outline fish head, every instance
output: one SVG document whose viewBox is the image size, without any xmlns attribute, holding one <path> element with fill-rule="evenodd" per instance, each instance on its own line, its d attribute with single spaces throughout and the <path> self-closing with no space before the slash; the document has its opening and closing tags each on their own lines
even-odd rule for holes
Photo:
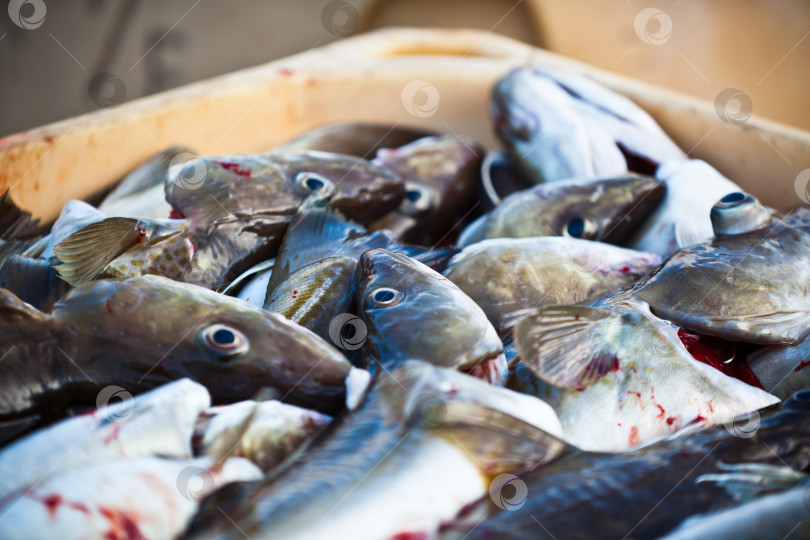
<svg viewBox="0 0 810 540">
<path fill-rule="evenodd" d="M 120 281 L 98 281 L 78 287 L 54 308 L 54 316 L 80 336 L 82 352 L 88 354 L 114 355 L 116 364 L 112 369 L 131 374 L 120 383 L 126 388 L 126 380 L 167 382 L 186 376 L 206 386 L 216 404 L 249 398 L 261 388 L 275 388 L 288 402 L 325 411 L 334 411 L 340 409 L 345 393 L 345 380 L 351 366 L 339 352 L 313 333 L 279 315 L 203 288 L 157 276 L 149 275 Z"/>
<path fill-rule="evenodd" d="M 330 205 L 347 217 L 363 225 L 368 225 L 397 208 L 405 195 L 404 183 L 399 176 L 385 168 L 375 165 L 364 159 L 352 156 L 316 151 L 303 151 L 301 152 L 266 156 L 281 167 L 286 181 L 302 197 L 306 197 L 316 190 L 328 191 L 325 195 L 331 195 Z"/>
<path fill-rule="evenodd" d="M 511 236 L 516 237 L 557 235 L 617 244 L 624 241 L 660 204 L 666 192 L 665 184 L 651 177 L 629 174 L 622 176 L 603 179 L 565 181 L 543 184 L 508 197 L 490 216 L 487 226 L 487 237 Z"/>
<path fill-rule="evenodd" d="M 371 352 L 378 360 L 385 362 L 416 358 L 438 366 L 469 370 L 485 362 L 499 358 L 502 354 L 502 345 L 494 329 L 480 308 L 455 285 L 440 274 L 405 255 L 375 248 L 363 254 L 358 264 L 356 295 L 358 310 L 368 326 Z"/>
<path fill-rule="evenodd" d="M 540 118 L 536 110 L 537 90 L 538 79 L 531 69 L 515 69 L 496 83 L 491 93 L 489 105 L 491 117 L 493 121 L 496 134 L 503 143 L 513 154 L 520 155 L 528 154 L 541 136 L 540 131 Z"/>
</svg>

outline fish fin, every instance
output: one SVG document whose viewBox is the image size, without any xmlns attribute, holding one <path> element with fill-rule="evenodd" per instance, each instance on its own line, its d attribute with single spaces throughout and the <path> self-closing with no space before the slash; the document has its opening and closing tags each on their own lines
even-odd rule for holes
<svg viewBox="0 0 810 540">
<path fill-rule="evenodd" d="M 39 226 L 39 219 L 32 219 L 31 213 L 22 209 L 11 199 L 10 190 L 7 189 L 0 197 L 0 238 L 10 240 L 14 239 L 16 240 L 28 238 L 34 235 Z"/>
<path fill-rule="evenodd" d="M 618 368 L 617 351 L 602 337 L 611 333 L 610 326 L 620 323 L 621 315 L 604 309 L 582 306 L 549 306 L 539 309 L 522 319 L 515 327 L 513 333 L 518 353 L 523 363 L 539 377 L 548 383 L 563 388 L 580 389 L 596 382 L 609 372 Z"/>
<path fill-rule="evenodd" d="M 429 418 L 431 414 L 424 406 L 419 409 L 418 413 L 424 427 L 459 447 L 473 459 L 482 471 L 492 476 L 511 471 L 528 469 L 550 461 L 571 448 L 566 442 L 542 429 L 507 413 L 479 403 L 446 401 L 437 401 L 433 421 Z"/>
<path fill-rule="evenodd" d="M 346 386 L 346 405 L 348 410 L 352 411 L 358 408 L 367 394 L 372 378 L 372 374 L 367 370 L 352 366 L 350 370 L 345 382 Z"/>
<path fill-rule="evenodd" d="M 113 217 L 87 226 L 72 234 L 54 247 L 54 252 L 62 264 L 55 266 L 62 279 L 75 286 L 95 279 L 109 263 L 138 243 L 146 233 L 138 220 L 131 218 Z"/>
<path fill-rule="evenodd" d="M 237 288 L 240 283 L 249 277 L 267 270 L 272 270 L 275 265 L 275 258 L 271 258 L 252 267 L 245 271 L 232 281 L 226 288 L 221 291 L 221 293 L 226 295 L 230 292 Z"/>
<path fill-rule="evenodd" d="M 674 224 L 674 235 L 676 243 L 678 249 L 682 249 L 702 242 L 708 239 L 701 233 L 700 228 L 693 223 L 680 221 Z"/>
<path fill-rule="evenodd" d="M 47 319 L 47 315 L 19 298 L 12 292 L 0 287 L 0 314 L 4 320 L 4 324 L 8 323 L 10 319 L 18 319 L 22 322 L 29 321 L 43 321 Z"/>
<path fill-rule="evenodd" d="M 64 281 L 58 278 L 58 274 L 51 265 L 55 260 L 38 259 L 17 255 L 12 255 L 0 267 L 0 286 L 12 292 L 25 302 L 44 312 L 49 312 L 55 303 L 70 290 L 70 285 Z"/>
<path fill-rule="evenodd" d="M 722 488 L 737 502 L 745 502 L 766 494 L 790 489 L 810 479 L 810 475 L 790 468 L 786 466 L 754 463 L 726 464 L 718 461 L 718 468 L 727 472 L 701 475 L 696 479 L 696 483 L 711 482 Z"/>
</svg>

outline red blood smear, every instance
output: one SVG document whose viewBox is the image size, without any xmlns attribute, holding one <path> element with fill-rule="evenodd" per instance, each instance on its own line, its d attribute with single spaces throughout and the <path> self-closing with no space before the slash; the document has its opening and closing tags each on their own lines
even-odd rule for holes
<svg viewBox="0 0 810 540">
<path fill-rule="evenodd" d="M 801 361 L 798 366 L 794 369 L 794 372 L 797 372 L 809 366 L 810 366 L 810 360 L 808 361 Z"/>
<path fill-rule="evenodd" d="M 673 417 L 668 417 L 666 420 L 666 421 L 668 425 L 672 425 L 675 420 L 675 418 Z"/>
<path fill-rule="evenodd" d="M 217 163 L 227 170 L 233 172 L 238 175 L 246 177 L 250 177 L 252 172 L 248 169 L 244 169 L 240 167 L 238 163 L 233 162 L 217 161 Z"/>
<path fill-rule="evenodd" d="M 764 389 L 760 382 L 746 362 L 734 360 L 730 362 L 723 362 L 729 355 L 728 353 L 733 344 L 720 339 L 691 333 L 682 329 L 678 329 L 678 336 L 691 356 L 697 360 L 710 366 L 727 375 L 760 389 Z"/>
<path fill-rule="evenodd" d="M 638 434 L 638 429 L 636 426 L 632 426 L 634 427 L 631 427 L 630 434 L 628 440 L 629 445 L 632 446 L 639 445 L 640 441 Z"/>
<path fill-rule="evenodd" d="M 59 506 L 64 505 L 85 513 L 89 513 L 88 507 L 81 503 L 65 501 L 62 496 L 55 494 L 47 495 L 41 498 L 32 494 L 31 497 L 35 500 L 42 503 L 46 508 L 50 517 L 54 520 Z"/>
<path fill-rule="evenodd" d="M 660 414 L 656 416 L 662 418 L 665 416 L 665 410 L 660 404 L 656 404 L 660 411 Z"/>
<path fill-rule="evenodd" d="M 181 211 L 173 207 L 172 208 L 169 215 L 170 220 L 171 219 L 185 219 L 186 217 Z"/>
<path fill-rule="evenodd" d="M 123 511 L 100 508 L 99 511 L 110 523 L 110 529 L 104 535 L 105 540 L 138 540 L 144 538 L 139 529 L 135 521 Z"/>
<path fill-rule="evenodd" d="M 105 302 L 106 310 L 107 310 L 109 314 L 113 314 L 113 311 L 111 307 L 110 301 L 109 299 Z"/>
<path fill-rule="evenodd" d="M 418 532 L 412 532 L 406 531 L 395 534 L 390 540 L 428 540 L 429 536 L 426 532 L 422 531 Z"/>
</svg>

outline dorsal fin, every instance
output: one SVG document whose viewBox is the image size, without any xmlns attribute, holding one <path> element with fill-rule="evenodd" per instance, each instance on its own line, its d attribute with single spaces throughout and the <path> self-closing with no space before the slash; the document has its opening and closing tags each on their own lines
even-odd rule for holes
<svg viewBox="0 0 810 540">
<path fill-rule="evenodd" d="M 39 226 L 39 219 L 32 219 L 31 213 L 22 209 L 16 205 L 10 196 L 10 191 L 7 189 L 0 197 L 0 238 L 9 240 L 14 239 L 24 239 L 32 237 L 35 233 Z"/>
<path fill-rule="evenodd" d="M 8 324 L 12 320 L 21 322 L 43 321 L 47 318 L 47 314 L 43 313 L 32 306 L 24 302 L 11 292 L 0 287 L 0 320 L 2 325 Z"/>
</svg>

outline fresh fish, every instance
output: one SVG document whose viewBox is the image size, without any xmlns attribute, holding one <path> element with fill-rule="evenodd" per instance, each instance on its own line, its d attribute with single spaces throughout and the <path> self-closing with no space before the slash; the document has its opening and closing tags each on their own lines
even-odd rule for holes
<svg viewBox="0 0 810 540">
<path fill-rule="evenodd" d="M 526 538 L 580 540 L 598 538 L 660 538 L 689 516 L 735 506 L 738 502 L 731 493 L 714 482 L 698 481 L 703 477 L 725 472 L 729 465 L 740 467 L 745 464 L 789 467 L 795 471 L 807 470 L 810 464 L 810 394 L 799 400 L 789 400 L 779 412 L 763 412 L 762 416 L 738 419 L 738 424 L 685 433 L 628 453 L 612 454 L 581 453 L 553 462 L 525 475 L 515 482 L 522 487 L 519 499 L 507 490 L 499 497 L 485 498 L 478 507 L 470 509 L 442 538 L 446 540 L 514 539 Z"/>
<path fill-rule="evenodd" d="M 774 216 L 751 195 L 735 192 L 724 197 L 712 208 L 711 217 L 716 238 L 681 250 L 635 288 L 632 295 L 650 305 L 657 315 L 694 332 L 711 335 L 727 340 L 761 344 L 796 344 L 810 333 L 810 287 L 810 232 Z"/>
<path fill-rule="evenodd" d="M 85 414 L 66 419 L 14 442 L 0 452 L 0 499 L 15 491 L 38 484 L 66 471 L 104 460 L 142 456 L 159 456 L 169 458 L 190 459 L 192 434 L 199 416 L 210 406 L 210 396 L 205 387 L 188 379 L 180 379 L 134 398 L 120 386 L 110 386 L 100 394 L 101 407 Z"/>
<path fill-rule="evenodd" d="M 694 358 L 682 340 L 688 340 L 671 324 L 655 316 L 647 304 L 620 293 L 584 305 L 550 306 L 538 309 L 518 322 L 514 330 L 515 341 L 522 363 L 546 383 L 563 390 L 536 394 L 547 399 L 560 417 L 567 441 L 583 449 L 597 451 L 622 451 L 670 433 L 691 424 L 713 425 L 779 402 L 777 398 Z"/>
<path fill-rule="evenodd" d="M 173 146 L 153 156 L 122 179 L 116 186 L 104 199 L 98 207 L 99 211 L 110 217 L 152 218 L 156 219 L 169 218 L 172 208 L 165 198 L 164 183 L 167 176 L 169 167 L 174 164 L 185 162 L 196 157 L 195 151 L 183 146 Z"/>
<path fill-rule="evenodd" d="M 810 493 L 810 481 L 805 480 L 802 484 L 785 491 L 760 497 L 735 507 L 711 513 L 694 516 L 685 521 L 676 529 L 662 538 L 662 540 L 692 540 L 696 539 L 713 540 L 784 540 L 790 538 L 810 538 L 810 523 L 807 519 L 808 515 L 808 493 Z M 800 475 L 806 479 L 808 475 Z"/>
<path fill-rule="evenodd" d="M 480 217 L 466 228 L 460 235 L 457 243 L 459 247 L 465 247 L 479 241 L 490 238 L 544 236 L 565 236 L 620 244 L 659 204 L 665 193 L 665 185 L 653 178 L 632 175 L 598 180 L 579 180 L 563 181 L 540 185 L 508 196 L 492 211 Z"/>
<path fill-rule="evenodd" d="M 288 141 L 271 149 L 271 153 L 287 153 L 311 150 L 336 153 L 371 159 L 380 148 L 396 148 L 426 137 L 435 136 L 434 132 L 419 128 L 396 125 L 387 125 L 347 122 L 340 122 L 315 127 Z"/>
<path fill-rule="evenodd" d="M 601 178 L 632 172 L 652 175 L 659 164 L 674 159 L 685 159 L 683 152 L 671 141 L 650 116 L 631 101 L 580 75 L 553 68 L 518 68 L 509 73 L 494 86 L 490 102 L 490 111 L 497 135 L 513 159 L 535 183 L 556 181 L 574 178 Z"/>
<path fill-rule="evenodd" d="M 796 392 L 810 388 L 810 344 L 810 336 L 795 345 L 774 345 L 764 347 L 748 355 L 744 360 L 764 389 L 779 398 L 784 399 Z"/>
<path fill-rule="evenodd" d="M 345 393 L 344 382 L 351 366 L 343 356 L 317 336 L 280 316 L 199 287 L 156 276 L 146 276 L 119 281 L 98 281 L 75 288 L 48 313 L 40 312 L 0 289 L 0 315 L 3 331 L 0 335 L 0 380 L 4 381 L 0 393 L 0 418 L 5 432 L 19 423 L 28 426 L 63 417 L 69 405 L 95 404 L 98 395 L 106 386 L 117 385 L 134 395 L 186 376 L 208 387 L 215 404 L 247 399 L 262 387 L 275 387 L 288 402 L 331 413 L 341 409 Z"/>
<path fill-rule="evenodd" d="M 362 255 L 357 269 L 357 309 L 368 329 L 368 336 L 365 345 L 368 356 L 385 365 L 393 364 L 409 359 L 420 359 L 437 366 L 467 371 L 493 382 L 503 382 L 506 372 L 506 364 L 502 345 L 497 333 L 477 304 L 448 279 L 407 256 L 376 248 Z"/>
<path fill-rule="evenodd" d="M 95 463 L 69 470 L 53 476 L 27 490 L 21 491 L 4 499 L 0 506 L 0 536 L 6 540 L 65 539 L 174 539 L 181 533 L 197 509 L 200 500 L 213 490 L 229 482 L 261 479 L 261 470 L 243 458 L 231 458 L 220 464 L 207 459 L 185 460 L 171 460 L 154 457 L 135 457 Z"/>
<path fill-rule="evenodd" d="M 396 149 L 380 149 L 372 163 L 390 169 L 405 181 L 406 195 L 398 209 L 382 218 L 374 227 L 388 229 L 403 242 L 422 245 L 434 245 L 443 241 L 458 224 L 457 220 L 467 212 L 479 178 L 483 151 L 472 139 L 453 136 L 441 136 L 424 138 Z"/>
<path fill-rule="evenodd" d="M 391 372 L 382 371 L 358 410 L 349 413 L 281 475 L 256 483 L 245 483 L 220 490 L 205 501 L 186 533 L 186 538 L 282 538 L 289 539 L 352 538 L 357 540 L 388 538 L 429 538 L 441 523 L 487 492 L 491 480 L 499 475 L 550 461 L 569 449 L 558 439 L 559 425 L 552 411 L 542 401 L 492 386 L 462 374 L 413 360 L 393 367 Z"/>
<path fill-rule="evenodd" d="M 170 168 L 165 184 L 166 198 L 173 208 L 170 220 L 141 220 L 119 217 L 109 218 L 80 230 L 56 246 L 55 251 L 62 264 L 57 268 L 64 279 L 74 285 L 100 277 L 123 278 L 147 274 L 158 274 L 177 280 L 219 290 L 253 264 L 274 257 L 293 214 L 303 198 L 313 192 L 331 193 L 332 205 L 360 223 L 371 223 L 398 206 L 405 193 L 402 181 L 392 173 L 358 158 L 315 152 L 299 154 L 232 156 L 197 158 Z"/>
<path fill-rule="evenodd" d="M 292 220 L 281 246 L 267 288 L 264 308 L 279 313 L 324 337 L 328 335 L 331 322 L 337 315 L 353 311 L 355 272 L 360 255 L 371 249 L 382 248 L 407 254 L 428 262 L 441 258 L 446 249 L 433 250 L 400 244 L 392 234 L 385 230 L 368 232 L 364 227 L 348 219 L 325 198 L 316 194 L 309 197 L 302 203 Z"/>
<path fill-rule="evenodd" d="M 663 163 L 656 172 L 654 177 L 666 184 L 666 194 L 660 206 L 640 225 L 627 242 L 627 246 L 638 250 L 655 252 L 667 257 L 686 247 L 713 239 L 714 233 L 710 217 L 711 209 L 716 202 L 728 194 L 740 191 L 738 186 L 723 176 L 710 165 L 700 160 L 678 160 Z"/>
<path fill-rule="evenodd" d="M 234 429 L 242 430 L 230 455 L 247 458 L 265 472 L 275 468 L 329 424 L 331 418 L 320 413 L 286 404 L 276 400 L 268 400 L 263 402 L 247 401 L 210 408 L 203 413 L 195 430 L 194 440 L 197 453 L 205 456 L 223 437 L 228 438 Z M 242 425 L 248 420 L 247 426 Z"/>
<path fill-rule="evenodd" d="M 506 238 L 485 240 L 467 247 L 452 259 L 444 275 L 479 305 L 501 336 L 510 329 L 511 314 L 532 308 L 553 304 L 569 304 L 579 302 L 633 283 L 660 264 L 662 259 L 656 254 L 638 252 L 603 243 L 564 237 L 534 237 L 530 238 Z"/>
</svg>

